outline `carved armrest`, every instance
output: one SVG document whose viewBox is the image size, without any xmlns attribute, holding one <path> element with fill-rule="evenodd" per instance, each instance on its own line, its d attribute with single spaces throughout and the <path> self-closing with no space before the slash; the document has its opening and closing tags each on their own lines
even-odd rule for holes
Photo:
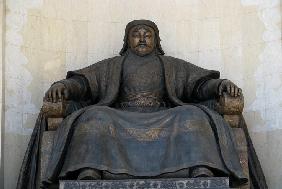
<svg viewBox="0 0 282 189">
<path fill-rule="evenodd" d="M 45 116 L 45 117 L 50 118 L 62 118 L 64 115 L 66 107 L 66 103 L 64 102 L 59 102 L 55 103 L 46 101 L 43 102 L 42 110 Z"/>
<path fill-rule="evenodd" d="M 222 115 L 223 115 L 224 119 L 229 123 L 231 127 L 239 127 L 240 117 L 243 111 L 244 105 L 244 99 L 243 95 L 236 97 L 232 97 L 226 93 L 224 93 L 218 100 L 215 107 L 216 111 Z"/>
<path fill-rule="evenodd" d="M 242 114 L 244 106 L 244 99 L 243 95 L 236 97 L 232 97 L 226 93 L 225 93 L 221 96 L 220 96 L 216 105 L 216 109 L 220 114 L 225 115 L 238 115 Z"/>
<path fill-rule="evenodd" d="M 62 121 L 65 115 L 66 109 L 66 102 L 63 102 L 65 101 L 55 103 L 51 102 L 44 101 L 43 103 L 42 110 L 44 114 L 44 115 L 47 119 L 47 131 L 56 130 Z"/>
</svg>

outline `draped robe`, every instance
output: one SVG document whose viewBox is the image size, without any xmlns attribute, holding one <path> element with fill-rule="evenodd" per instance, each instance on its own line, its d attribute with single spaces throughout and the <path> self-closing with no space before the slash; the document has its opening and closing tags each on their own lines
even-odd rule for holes
<svg viewBox="0 0 282 189">
<path fill-rule="evenodd" d="M 136 176 L 154 176 L 164 173 L 200 165 L 209 167 L 222 172 L 233 180 L 240 183 L 246 182 L 246 178 L 243 174 L 237 153 L 232 132 L 230 128 L 220 115 L 204 106 L 190 103 L 195 101 L 195 91 L 200 84 L 210 79 L 219 79 L 219 72 L 206 70 L 179 59 L 163 56 L 158 56 L 162 66 L 166 91 L 171 105 L 170 109 L 151 113 L 127 112 L 112 108 L 117 100 L 120 92 L 124 55 L 103 61 L 80 70 L 68 73 L 67 78 L 75 76 L 81 76 L 85 78 L 88 84 L 91 95 L 92 104 L 75 112 L 66 118 L 56 132 L 54 143 L 46 174 L 45 182 L 56 182 L 58 178 L 65 178 L 68 172 L 78 170 L 85 167 L 89 167 L 114 173 L 125 173 Z"/>
</svg>

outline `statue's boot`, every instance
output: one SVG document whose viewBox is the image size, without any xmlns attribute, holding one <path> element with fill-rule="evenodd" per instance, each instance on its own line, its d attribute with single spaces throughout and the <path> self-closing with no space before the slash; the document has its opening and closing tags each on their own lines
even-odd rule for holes
<svg viewBox="0 0 282 189">
<path fill-rule="evenodd" d="M 199 166 L 201 167 L 196 167 L 191 170 L 191 175 L 189 175 L 193 178 L 202 177 L 212 177 L 214 176 L 213 172 L 209 169 L 205 167 Z"/>
<path fill-rule="evenodd" d="M 114 180 L 131 179 L 145 179 L 154 178 L 152 179 L 159 178 L 188 178 L 189 176 L 189 169 L 187 168 L 185 169 L 184 169 L 174 172 L 163 173 L 163 174 L 156 176 L 135 176 L 123 173 L 117 174 L 111 173 L 107 171 L 103 171 L 103 179 L 110 180 Z"/>
<path fill-rule="evenodd" d="M 101 171 L 94 169 L 88 168 L 85 168 L 81 169 L 81 170 L 77 178 L 77 180 L 100 180 L 101 178 Z"/>
<path fill-rule="evenodd" d="M 108 180 L 117 180 L 132 179 L 136 179 L 139 177 L 131 175 L 124 173 L 115 174 L 107 171 L 102 171 L 103 174 L 102 175 L 103 179 Z"/>
<path fill-rule="evenodd" d="M 160 174 L 162 175 L 157 176 L 157 178 L 188 178 L 189 176 L 189 170 L 188 168 L 184 168 L 186 169 L 179 170 L 175 172 L 171 172 Z"/>
</svg>

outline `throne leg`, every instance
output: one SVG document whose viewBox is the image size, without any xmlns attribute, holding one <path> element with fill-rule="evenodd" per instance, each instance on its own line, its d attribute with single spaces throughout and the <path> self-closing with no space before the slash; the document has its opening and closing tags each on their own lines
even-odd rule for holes
<svg viewBox="0 0 282 189">
<path fill-rule="evenodd" d="M 53 141 L 52 143 L 54 137 L 55 131 L 45 131 L 43 134 L 41 142 L 40 153 L 40 163 L 39 176 L 40 178 L 38 179 L 41 184 L 43 178 L 44 178 L 46 172 L 49 156 L 50 155 L 53 143 Z"/>
<path fill-rule="evenodd" d="M 234 128 L 232 129 L 235 136 L 237 149 L 239 156 L 240 162 L 243 169 L 243 173 L 249 178 L 249 174 L 248 159 L 247 144 L 244 132 L 242 128 Z M 249 181 L 248 183 L 238 188 L 239 189 L 250 189 L 250 186 Z"/>
</svg>

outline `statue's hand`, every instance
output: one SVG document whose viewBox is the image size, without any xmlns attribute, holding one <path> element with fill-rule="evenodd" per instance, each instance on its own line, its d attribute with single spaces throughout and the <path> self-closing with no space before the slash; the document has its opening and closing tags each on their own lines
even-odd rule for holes
<svg viewBox="0 0 282 189">
<path fill-rule="evenodd" d="M 235 97 L 240 96 L 242 94 L 242 90 L 232 82 L 229 80 L 223 80 L 219 86 L 219 90 L 218 92 L 220 96 L 223 95 L 223 92 L 227 92 L 230 96 Z"/>
<path fill-rule="evenodd" d="M 59 101 L 66 100 L 69 98 L 69 91 L 65 86 L 64 84 L 60 83 L 55 83 L 55 84 L 51 86 L 45 94 L 45 100 L 47 100 L 47 101 L 55 103 Z"/>
</svg>

